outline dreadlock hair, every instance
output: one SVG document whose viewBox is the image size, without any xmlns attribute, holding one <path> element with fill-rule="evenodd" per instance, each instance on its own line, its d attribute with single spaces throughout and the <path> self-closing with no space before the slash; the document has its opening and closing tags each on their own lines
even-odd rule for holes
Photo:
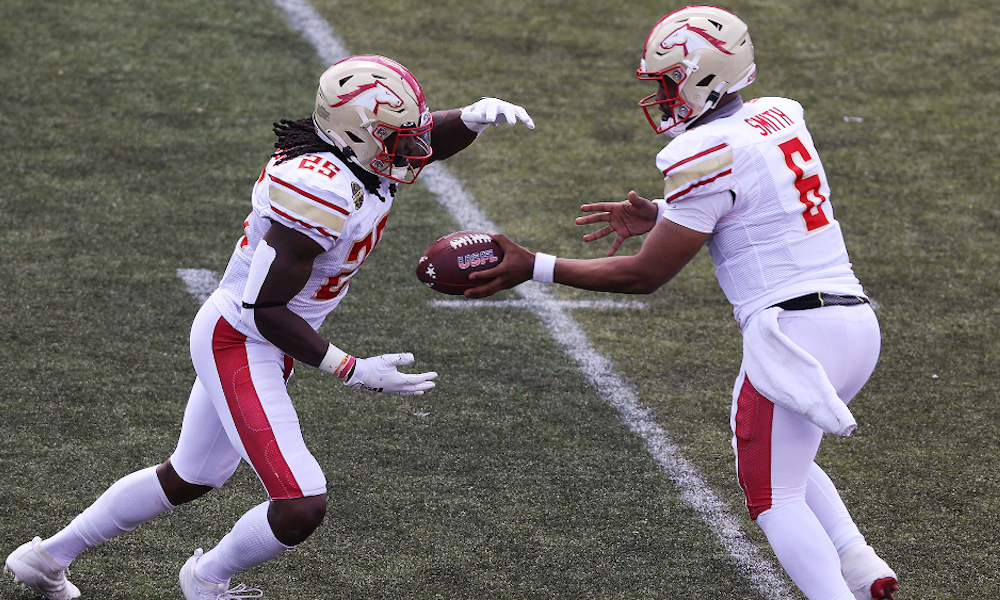
<svg viewBox="0 0 1000 600">
<path fill-rule="evenodd" d="M 279 164 L 305 154 L 321 152 L 328 152 L 333 154 L 345 164 L 362 183 L 368 192 L 377 195 L 381 198 L 379 191 L 381 181 L 380 177 L 362 168 L 352 161 L 338 148 L 326 142 L 316 133 L 312 117 L 308 117 L 294 121 L 283 119 L 278 123 L 273 123 L 273 130 L 278 139 L 273 146 L 277 149 L 272 156 L 278 159 Z M 394 184 L 390 194 L 395 192 Z"/>
</svg>

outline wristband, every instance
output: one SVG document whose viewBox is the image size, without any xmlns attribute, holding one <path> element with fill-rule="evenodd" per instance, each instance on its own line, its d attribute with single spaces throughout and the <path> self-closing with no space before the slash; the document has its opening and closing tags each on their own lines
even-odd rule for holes
<svg viewBox="0 0 1000 600">
<path fill-rule="evenodd" d="M 341 379 L 345 379 L 353 369 L 355 362 L 355 358 L 347 354 L 332 344 L 330 344 L 326 354 L 318 367 L 319 369 L 333 374 Z"/>
<path fill-rule="evenodd" d="M 663 217 L 667 209 L 668 205 L 666 200 L 662 199 L 657 199 L 652 202 L 657 206 L 657 217 L 656 222 L 658 223 Z"/>
<path fill-rule="evenodd" d="M 554 270 L 557 256 L 539 252 L 535 256 L 532 279 L 541 283 L 554 283 Z"/>
</svg>

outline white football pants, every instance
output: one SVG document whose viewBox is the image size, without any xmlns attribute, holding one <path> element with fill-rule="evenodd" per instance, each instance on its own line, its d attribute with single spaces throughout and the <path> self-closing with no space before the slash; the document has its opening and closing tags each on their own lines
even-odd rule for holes
<svg viewBox="0 0 1000 600">
<path fill-rule="evenodd" d="M 286 389 L 286 379 L 291 373 L 292 359 L 273 345 L 249 339 L 234 329 L 221 315 L 210 298 L 200 310 L 193 323 L 191 333 L 191 354 L 197 375 L 186 409 L 178 444 L 170 461 L 180 477 L 190 483 L 219 487 L 235 472 L 241 458 L 252 466 L 272 500 L 287 499 L 326 494 L 326 481 L 321 468 L 304 443 L 297 415 Z"/>
<path fill-rule="evenodd" d="M 196 316 L 191 333 L 191 354 L 198 376 L 190 393 L 177 446 L 171 457 L 172 466 L 183 481 L 220 488 L 236 470 L 242 457 L 253 467 L 272 500 L 325 494 L 326 482 L 319 465 L 304 444 L 296 414 L 284 384 L 291 371 L 293 361 L 274 346 L 249 340 L 230 326 L 209 299 Z M 120 479 L 69 525 L 42 543 L 45 548 L 62 566 L 68 566 L 80 553 L 137 526 L 172 508 L 162 489 L 153 466 Z M 235 573 L 265 561 L 288 549 L 273 536 L 267 521 L 267 501 L 244 516 L 216 549 L 204 555 L 198 566 L 214 567 L 215 581 L 223 581 Z"/>
<path fill-rule="evenodd" d="M 779 561 L 794 582 L 810 600 L 853 600 L 841 573 L 839 552 L 864 539 L 848 512 L 832 482 L 814 461 L 823 435 L 821 429 L 797 414 L 774 404 L 760 394 L 746 379 L 742 367 L 734 387 L 731 421 L 738 476 L 751 515 L 765 533 Z M 778 317 L 779 330 L 819 361 L 840 398 L 847 403 L 859 392 L 874 370 L 880 351 L 880 330 L 873 310 L 868 304 L 856 306 L 833 306 L 801 311 L 782 311 Z"/>
</svg>

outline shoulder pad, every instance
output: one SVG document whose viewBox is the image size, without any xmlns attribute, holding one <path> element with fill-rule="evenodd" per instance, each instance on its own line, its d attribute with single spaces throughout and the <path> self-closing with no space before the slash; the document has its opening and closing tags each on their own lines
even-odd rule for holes
<svg viewBox="0 0 1000 600">
<path fill-rule="evenodd" d="M 268 192 L 271 209 L 276 215 L 301 227 L 315 231 L 326 237 L 338 238 L 354 207 L 353 193 L 351 184 L 355 178 L 334 156 L 323 153 L 304 155 L 272 167 L 267 174 Z"/>
<path fill-rule="evenodd" d="M 733 156 L 732 146 L 724 139 L 714 136 L 697 136 L 697 129 L 677 138 L 657 155 L 657 165 L 665 179 L 664 198 L 668 203 L 683 198 L 697 191 L 714 192 L 724 178 L 732 174 Z"/>
</svg>

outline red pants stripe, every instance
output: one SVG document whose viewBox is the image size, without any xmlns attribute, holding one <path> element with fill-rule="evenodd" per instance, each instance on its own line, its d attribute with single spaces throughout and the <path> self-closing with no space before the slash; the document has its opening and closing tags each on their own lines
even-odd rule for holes
<svg viewBox="0 0 1000 600">
<path fill-rule="evenodd" d="M 749 378 L 745 378 L 737 401 L 736 426 L 737 461 L 738 465 L 738 481 L 745 494 L 746 502 L 751 518 L 755 519 L 772 505 L 771 470 L 771 460 L 772 444 L 771 440 L 774 404 L 758 392 L 751 383 Z"/>
<path fill-rule="evenodd" d="M 251 378 L 250 367 L 245 345 L 246 337 L 235 330 L 221 317 L 217 323 L 213 334 L 212 347 L 226 400 L 238 432 L 250 461 L 272 499 L 298 498 L 303 495 L 299 485 L 278 447 L 278 443 Z M 285 357 L 285 378 L 290 375 L 291 358 Z"/>
</svg>

